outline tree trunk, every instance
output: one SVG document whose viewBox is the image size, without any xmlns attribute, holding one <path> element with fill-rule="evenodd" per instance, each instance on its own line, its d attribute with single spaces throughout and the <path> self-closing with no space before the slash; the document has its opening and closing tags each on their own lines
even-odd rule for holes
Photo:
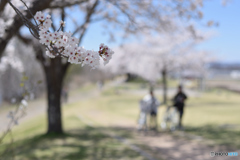
<svg viewBox="0 0 240 160">
<path fill-rule="evenodd" d="M 200 77 L 199 79 L 198 77 L 198 87 L 200 91 L 204 91 L 205 89 L 205 81 L 204 77 Z"/>
<path fill-rule="evenodd" d="M 50 65 L 44 68 L 46 78 L 47 88 L 47 92 L 48 108 L 47 112 L 48 116 L 48 127 L 47 134 L 52 133 L 56 133 L 60 134 L 63 133 L 62 123 L 61 110 L 61 95 L 63 82 L 64 76 L 66 72 L 66 69 L 62 67 L 61 58 L 53 58 L 55 59 L 50 59 Z"/>
<path fill-rule="evenodd" d="M 167 72 L 164 68 L 162 71 L 162 77 L 163 91 L 163 103 L 166 104 L 167 104 Z"/>
<path fill-rule="evenodd" d="M 125 74 L 127 75 L 126 83 L 127 82 L 129 82 L 135 79 L 136 77 L 136 76 L 130 73 Z"/>
</svg>

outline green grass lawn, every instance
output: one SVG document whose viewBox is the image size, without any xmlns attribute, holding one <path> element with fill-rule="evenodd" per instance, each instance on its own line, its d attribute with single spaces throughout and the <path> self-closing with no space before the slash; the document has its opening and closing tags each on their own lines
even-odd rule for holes
<svg viewBox="0 0 240 160">
<path fill-rule="evenodd" d="M 240 109 L 240 95 L 238 94 L 227 91 L 221 90 L 210 90 L 212 91 L 208 91 L 201 96 L 200 97 L 190 98 L 188 102 L 187 103 L 186 114 L 184 119 L 184 123 L 187 125 L 197 126 L 208 125 L 212 124 L 213 125 L 220 125 L 233 124 L 240 125 L 240 115 L 239 117 Z"/>
<path fill-rule="evenodd" d="M 72 130 L 68 130 L 64 135 L 48 135 L 38 134 L 34 136 L 26 137 L 24 139 L 16 141 L 13 146 L 10 147 L 9 151 L 2 155 L 1 159 L 7 160 L 13 158 L 13 156 L 15 160 L 62 160 L 77 160 L 102 159 L 106 160 L 117 159 L 124 159 L 128 160 L 132 159 L 143 160 L 144 158 L 140 156 L 140 154 L 131 150 L 127 145 L 121 144 L 118 140 L 114 139 L 103 132 L 102 130 L 106 131 L 110 128 L 95 128 L 84 126 L 86 127 L 78 127 L 79 129 Z"/>
<path fill-rule="evenodd" d="M 87 98 L 78 102 L 67 104 L 63 107 L 63 121 L 65 134 L 61 136 L 56 136 L 52 135 L 48 136 L 44 135 L 46 131 L 46 116 L 41 116 L 37 117 L 30 121 L 21 124 L 13 130 L 13 135 L 15 142 L 8 152 L 4 155 L 7 159 L 14 155 L 16 159 L 26 160 L 39 159 L 77 159 L 143 159 L 139 154 L 133 151 L 127 146 L 112 138 L 105 133 L 109 130 L 124 137 L 130 138 L 134 135 L 124 130 L 119 131 L 115 129 L 124 126 L 135 127 L 139 112 L 138 109 L 138 101 L 143 97 L 138 94 L 135 95 L 128 93 L 129 90 L 138 88 L 136 84 L 130 85 L 130 84 L 107 88 L 99 95 L 92 98 Z M 183 123 L 185 126 L 185 132 L 191 134 L 202 136 L 204 139 L 213 141 L 214 144 L 225 145 L 235 148 L 240 148 L 240 99 L 238 94 L 221 90 L 210 90 L 198 97 L 193 97 L 188 100 Z M 161 106 L 159 110 L 159 120 L 160 122 L 165 111 L 165 106 Z M 8 136 L 0 148 L 1 152 L 5 149 L 10 139 Z M 90 127 L 86 124 L 91 124 L 95 127 Z M 120 91 L 116 93 L 116 88 Z M 85 93 L 86 88 L 83 89 Z"/>
<path fill-rule="evenodd" d="M 10 135 L 6 137 L 4 142 L 0 148 L 0 159 L 9 160 L 9 159 L 20 160 L 66 160 L 74 160 L 103 159 L 105 160 L 118 159 L 131 160 L 129 159 L 145 160 L 139 153 L 135 152 L 127 146 L 121 143 L 107 134 L 108 130 L 112 132 L 118 132 L 122 136 L 126 137 L 131 138 L 131 134 L 127 133 L 129 131 L 121 130 L 120 133 L 118 128 L 111 128 L 98 125 L 94 127 L 89 126 L 79 118 L 79 103 L 73 103 L 75 104 L 70 104 L 63 107 L 63 122 L 65 131 L 65 135 L 45 135 L 46 129 L 46 116 L 41 116 L 37 117 L 14 128 L 12 133 L 14 138 L 14 144 L 9 143 L 11 140 Z M 8 149 L 6 152 L 6 147 Z"/>
</svg>

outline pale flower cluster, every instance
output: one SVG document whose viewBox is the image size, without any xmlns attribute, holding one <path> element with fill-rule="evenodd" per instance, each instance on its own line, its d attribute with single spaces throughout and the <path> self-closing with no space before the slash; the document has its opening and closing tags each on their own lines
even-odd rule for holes
<svg viewBox="0 0 240 160">
<path fill-rule="evenodd" d="M 18 125 L 18 121 L 15 119 L 15 115 L 13 111 L 10 111 L 7 116 L 9 118 L 13 121 L 15 125 Z"/>
<path fill-rule="evenodd" d="M 23 114 L 23 115 L 25 114 L 25 110 L 28 105 L 27 101 L 24 99 L 22 99 L 20 104 L 19 105 L 17 110 L 15 111 L 10 111 L 7 116 L 12 121 L 14 125 L 18 125 L 18 121 L 20 117 L 20 115 L 18 114 Z M 17 112 L 21 111 L 21 113 L 19 113 Z"/>
<path fill-rule="evenodd" d="M 104 65 L 108 63 L 111 58 L 113 53 L 114 53 L 110 48 L 102 43 L 101 45 L 100 43 L 99 51 L 87 50 L 82 47 L 78 46 L 79 41 L 77 38 L 73 37 L 71 32 L 63 32 L 62 33 L 61 28 L 65 26 L 65 22 L 61 21 L 60 22 L 60 28 L 56 31 L 52 33 L 52 32 L 48 31 L 52 24 L 51 16 L 47 14 L 46 19 L 42 12 L 37 12 L 35 16 L 34 17 L 39 23 L 40 33 L 39 31 L 40 39 L 40 43 L 41 43 L 47 46 L 47 48 L 46 55 L 52 58 L 59 56 L 68 58 L 68 62 L 75 64 L 89 65 L 90 66 L 94 69 L 98 67 L 100 64 L 100 57 L 104 60 Z"/>
</svg>

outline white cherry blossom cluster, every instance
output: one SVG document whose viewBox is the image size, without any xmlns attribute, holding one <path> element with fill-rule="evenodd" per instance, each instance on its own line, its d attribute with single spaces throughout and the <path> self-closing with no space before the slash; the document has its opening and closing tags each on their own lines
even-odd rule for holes
<svg viewBox="0 0 240 160">
<path fill-rule="evenodd" d="M 10 111 L 7 116 L 7 117 L 11 119 L 11 121 L 13 121 L 15 125 L 18 125 L 18 121 L 15 117 L 15 115 L 13 111 Z"/>
<path fill-rule="evenodd" d="M 104 64 L 105 66 L 107 64 L 112 57 L 113 53 L 114 55 L 114 51 L 112 51 L 112 50 L 107 47 L 109 46 L 107 46 L 102 43 L 101 43 L 99 48 L 99 52 L 98 52 L 101 57 L 103 58 Z"/>
<path fill-rule="evenodd" d="M 34 15 L 35 20 L 39 22 L 39 27 L 40 43 L 41 43 L 47 46 L 47 48 L 46 55 L 52 58 L 59 56 L 68 58 L 68 62 L 75 64 L 89 65 L 90 66 L 94 69 L 98 67 L 100 64 L 100 56 L 103 60 L 105 65 L 108 63 L 111 58 L 113 53 L 114 53 L 110 48 L 102 43 L 101 45 L 100 43 L 99 51 L 87 50 L 82 47 L 78 46 L 79 41 L 77 38 L 73 37 L 71 32 L 63 32 L 62 33 L 61 28 L 65 26 L 65 22 L 61 21 L 60 24 L 60 28 L 56 31 L 52 33 L 52 32 L 48 31 L 52 24 L 51 16 L 47 14 L 46 19 L 42 12 L 37 12 L 35 16 Z"/>
</svg>

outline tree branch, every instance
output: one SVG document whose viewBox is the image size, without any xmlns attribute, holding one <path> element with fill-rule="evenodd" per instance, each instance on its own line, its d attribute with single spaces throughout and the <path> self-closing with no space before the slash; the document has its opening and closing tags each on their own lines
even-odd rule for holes
<svg viewBox="0 0 240 160">
<path fill-rule="evenodd" d="M 45 63 L 46 59 L 43 54 L 44 53 L 43 48 L 43 46 L 37 41 L 39 40 L 34 39 L 32 42 L 34 50 L 36 57 L 37 60 L 40 61 L 41 64 L 44 69 L 46 68 L 46 67 Z"/>
<path fill-rule="evenodd" d="M 2 38 L 1 36 L 0 43 L 0 57 L 2 56 L 4 49 L 5 51 L 6 46 L 11 38 L 18 32 L 20 28 L 23 24 L 22 20 L 17 14 L 13 19 L 13 23 L 6 29 L 4 34 Z M 38 11 L 44 10 L 45 9 L 49 7 L 52 0 L 37 0 L 33 2 L 30 8 L 31 13 L 34 14 Z M 28 12 L 26 12 L 25 16 L 30 19 L 32 17 L 30 13 Z"/>
<path fill-rule="evenodd" d="M 115 6 L 117 8 L 126 16 L 127 16 L 128 20 L 129 18 L 130 23 L 135 24 L 135 21 L 133 17 L 125 10 L 116 2 L 118 1 L 114 1 L 108 0 L 108 2 Z"/>
<path fill-rule="evenodd" d="M 54 23 L 54 21 L 51 25 L 51 26 L 53 30 L 53 31 L 57 31 L 57 29 Z M 52 17 L 52 9 L 50 12 L 50 16 Z"/>
<path fill-rule="evenodd" d="M 1 0 L 0 7 L 0 14 L 3 12 L 6 5 L 8 1 L 9 0 Z"/>
<path fill-rule="evenodd" d="M 95 11 L 96 8 L 99 2 L 99 0 L 96 0 L 92 7 L 88 9 L 88 12 L 85 18 L 85 23 L 83 24 L 81 30 L 82 28 L 82 31 L 79 38 L 79 45 L 81 43 L 82 39 L 86 32 L 87 27 L 91 20 L 91 17 Z"/>
<path fill-rule="evenodd" d="M 72 2 L 70 1 L 54 1 L 50 4 L 50 8 L 52 9 L 57 8 L 69 7 L 74 5 L 83 3 L 89 1 L 87 0 L 74 0 L 76 1 L 72 0 Z"/>
<path fill-rule="evenodd" d="M 95 11 L 95 9 L 97 6 L 99 2 L 99 0 L 96 0 L 92 7 L 88 9 L 88 10 L 87 14 L 85 18 L 85 22 L 73 32 L 73 36 L 74 35 L 81 30 L 82 30 L 81 35 L 80 33 L 79 44 L 80 44 L 84 35 L 86 32 L 87 27 L 85 26 L 90 22 L 91 18 L 91 17 Z M 64 74 L 66 73 L 67 69 L 71 64 L 68 61 L 67 63 L 62 65 L 62 69 Z"/>
<path fill-rule="evenodd" d="M 69 62 L 63 63 L 61 61 L 61 65 L 63 73 L 63 78 L 65 74 L 67 69 L 70 65 L 70 63 Z M 65 21 L 65 18 L 66 14 L 64 8 L 61 8 L 61 17 L 62 21 Z M 63 27 L 61 29 L 64 33 L 64 27 Z"/>
<path fill-rule="evenodd" d="M 87 14 L 85 18 L 85 22 L 74 31 L 73 34 L 74 35 L 83 29 L 87 27 L 85 27 L 90 21 L 91 16 L 95 11 L 95 9 L 97 5 L 98 1 L 99 0 L 96 0 L 93 6 L 89 9 L 88 10 Z"/>
<path fill-rule="evenodd" d="M 65 20 L 65 12 L 64 8 L 61 8 L 61 18 L 64 23 Z M 63 27 L 61 29 L 64 33 L 64 27 Z"/>
</svg>

